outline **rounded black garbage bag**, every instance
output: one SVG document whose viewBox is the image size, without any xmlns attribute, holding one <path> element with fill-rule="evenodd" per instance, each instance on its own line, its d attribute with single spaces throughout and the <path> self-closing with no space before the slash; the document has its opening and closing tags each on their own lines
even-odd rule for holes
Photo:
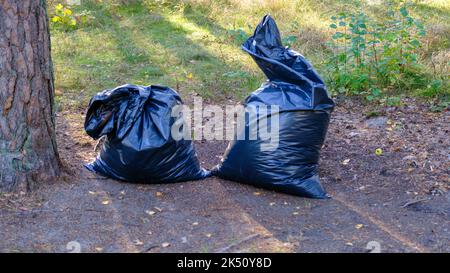
<svg viewBox="0 0 450 273">
<path fill-rule="evenodd" d="M 321 185 L 318 176 L 318 169 L 319 153 L 325 139 L 331 113 L 334 107 L 334 103 L 328 94 L 324 83 L 312 66 L 302 55 L 282 45 L 280 35 L 275 22 L 270 16 L 266 15 L 257 27 L 253 35 L 243 45 L 243 50 L 249 53 L 268 78 L 268 81 L 246 98 L 244 105 L 247 112 L 256 111 L 256 119 L 251 119 L 247 114 L 241 134 L 247 136 L 242 139 L 237 138 L 229 144 L 220 164 L 213 170 L 213 174 L 222 178 L 299 196 L 322 199 L 329 197 Z M 256 122 L 266 122 L 268 118 L 276 116 L 279 122 L 277 142 L 273 149 L 266 149 L 274 140 L 260 137 L 258 132 L 256 139 L 249 139 L 249 132 Z M 276 111 L 271 110 L 259 113 L 262 105 L 267 109 L 272 109 L 273 104 L 278 107 Z"/>
<path fill-rule="evenodd" d="M 95 161 L 85 165 L 89 170 L 111 178 L 132 182 L 147 183 L 165 183 L 178 182 L 202 179 L 209 173 L 200 167 L 193 144 L 191 140 L 175 140 L 171 134 L 172 125 L 181 117 L 172 117 L 172 108 L 178 105 L 182 105 L 182 100 L 176 91 L 164 86 L 152 85 L 147 87 L 127 84 L 111 90 L 106 90 L 99 93 L 92 98 L 89 104 L 84 126 L 88 135 L 95 139 L 106 136 L 106 140 L 103 145 L 100 152 Z"/>
</svg>

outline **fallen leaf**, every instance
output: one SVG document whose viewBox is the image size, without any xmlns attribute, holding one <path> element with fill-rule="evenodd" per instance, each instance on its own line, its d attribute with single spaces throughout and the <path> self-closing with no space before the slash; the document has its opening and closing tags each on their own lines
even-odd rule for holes
<svg viewBox="0 0 450 273">
<path fill-rule="evenodd" d="M 89 194 L 94 195 L 97 193 L 93 191 L 88 191 Z"/>
<path fill-rule="evenodd" d="M 101 247 L 95 247 L 95 250 L 98 252 L 102 252 L 103 250 L 103 248 Z"/>
<path fill-rule="evenodd" d="M 351 246 L 352 246 L 354 245 L 350 242 L 348 242 L 344 245 Z"/>
<path fill-rule="evenodd" d="M 161 192 L 156 192 L 156 196 L 159 197 L 163 196 L 163 193 Z"/>
<path fill-rule="evenodd" d="M 123 199 L 125 195 L 125 191 L 121 191 L 119 194 L 118 198 L 119 200 L 123 200 Z"/>
<path fill-rule="evenodd" d="M 102 203 L 104 205 L 109 205 L 110 203 L 110 201 L 108 200 L 103 200 Z"/>
<path fill-rule="evenodd" d="M 291 214 L 296 215 L 300 214 L 298 213 L 300 212 L 294 212 Z"/>
<path fill-rule="evenodd" d="M 257 196 L 261 195 L 261 192 L 254 192 L 253 195 Z"/>
<path fill-rule="evenodd" d="M 342 161 L 343 166 L 344 165 L 348 165 L 348 164 L 350 161 L 350 159 L 346 159 Z"/>
<path fill-rule="evenodd" d="M 375 154 L 378 156 L 382 155 L 383 152 L 381 148 L 377 148 L 375 151 Z"/>
<path fill-rule="evenodd" d="M 164 248 L 171 246 L 170 245 L 170 243 L 166 242 L 165 242 L 160 245 Z"/>
<path fill-rule="evenodd" d="M 193 222 L 192 225 L 195 226 L 199 225 L 199 223 L 197 222 Z"/>
<path fill-rule="evenodd" d="M 364 227 L 364 225 L 362 224 L 356 224 L 355 227 L 356 229 L 360 229 Z"/>
<path fill-rule="evenodd" d="M 155 215 L 157 213 L 155 211 L 151 210 L 146 210 L 145 213 L 151 216 Z"/>
<path fill-rule="evenodd" d="M 210 238 L 212 237 L 212 234 L 210 233 L 208 233 L 204 235 L 207 237 Z"/>
</svg>

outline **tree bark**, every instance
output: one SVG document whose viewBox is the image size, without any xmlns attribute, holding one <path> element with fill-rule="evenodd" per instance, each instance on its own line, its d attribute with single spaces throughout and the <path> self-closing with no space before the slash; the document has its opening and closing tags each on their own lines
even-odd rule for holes
<svg viewBox="0 0 450 273">
<path fill-rule="evenodd" d="M 50 38 L 45 0 L 0 0 L 0 191 L 23 190 L 32 190 L 37 183 L 54 180 L 60 173 L 61 164 L 57 149 L 55 132 L 54 91 L 53 69 L 50 52 Z"/>
</svg>

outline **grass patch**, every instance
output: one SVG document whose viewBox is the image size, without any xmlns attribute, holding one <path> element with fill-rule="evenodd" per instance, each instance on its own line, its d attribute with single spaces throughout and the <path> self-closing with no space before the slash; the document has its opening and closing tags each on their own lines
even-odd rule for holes
<svg viewBox="0 0 450 273">
<path fill-rule="evenodd" d="M 266 80 L 251 58 L 240 50 L 240 44 L 252 31 L 264 14 L 269 13 L 276 19 L 284 37 L 295 37 L 289 44 L 308 58 L 327 80 L 325 65 L 332 55 L 332 50 L 327 44 L 333 32 L 329 29 L 330 17 L 340 11 L 350 11 L 361 10 L 375 16 L 383 6 L 379 1 L 346 1 L 304 0 L 292 1 L 270 0 L 221 0 L 217 1 L 195 0 L 184 1 L 162 0 L 157 1 L 143 0 L 124 0 L 110 1 L 82 0 L 82 5 L 71 7 L 75 15 L 88 14 L 88 20 L 77 25 L 77 29 L 66 31 L 60 28 L 52 28 L 52 52 L 55 69 L 58 108 L 85 108 L 92 95 L 99 91 L 126 83 L 167 85 L 178 90 L 184 96 L 195 93 L 209 100 L 218 102 L 227 99 L 242 99 Z M 450 97 L 448 89 L 449 68 L 450 6 L 447 1 L 433 0 L 412 2 L 411 12 L 425 23 L 427 31 L 420 50 L 420 62 L 425 65 L 429 76 L 425 76 L 417 84 L 421 89 L 409 90 L 393 90 L 398 94 L 413 95 L 446 100 Z M 49 1 L 50 14 L 55 1 Z"/>
</svg>

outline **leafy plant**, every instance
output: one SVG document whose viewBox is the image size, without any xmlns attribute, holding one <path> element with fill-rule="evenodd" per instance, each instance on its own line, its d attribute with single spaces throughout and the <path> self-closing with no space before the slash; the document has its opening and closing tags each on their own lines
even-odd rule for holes
<svg viewBox="0 0 450 273">
<path fill-rule="evenodd" d="M 66 31 L 75 29 L 77 25 L 77 21 L 74 15 L 72 10 L 70 8 L 59 3 L 55 7 L 54 11 L 55 15 L 51 17 L 51 21 L 54 26 L 60 28 L 61 28 Z"/>
<path fill-rule="evenodd" d="M 410 16 L 406 5 L 396 6 L 395 1 L 388 1 L 387 13 L 383 16 L 382 21 L 378 21 L 362 12 L 356 13 L 350 13 L 342 12 L 331 18 L 332 22 L 329 27 L 333 30 L 332 41 L 334 55 L 327 63 L 327 69 L 332 91 L 349 95 L 364 95 L 368 101 L 380 101 L 392 91 L 404 89 L 408 90 L 417 89 L 428 85 L 429 75 L 425 74 L 426 69 L 419 63 L 418 50 L 421 46 L 420 40 L 425 34 L 425 30 L 422 24 Z M 389 105 L 395 105 L 401 102 L 398 96 L 382 100 Z"/>
</svg>

